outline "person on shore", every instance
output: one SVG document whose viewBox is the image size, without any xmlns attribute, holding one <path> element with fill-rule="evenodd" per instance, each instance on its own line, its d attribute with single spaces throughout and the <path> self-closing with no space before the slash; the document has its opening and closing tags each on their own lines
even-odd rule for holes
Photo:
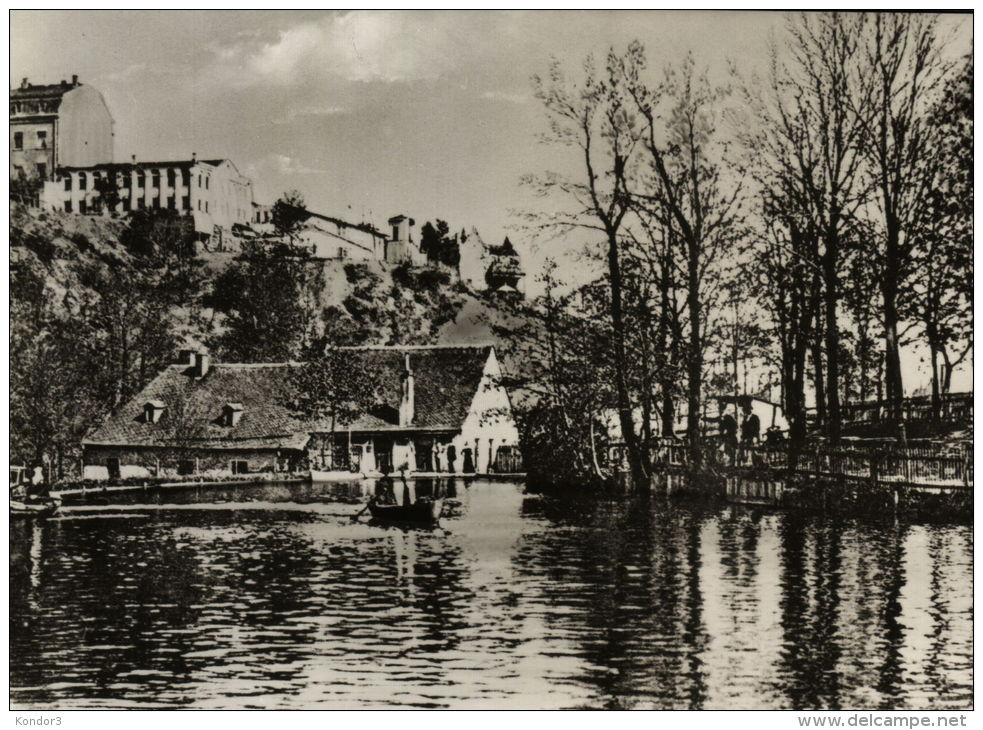
<svg viewBox="0 0 983 730">
<path fill-rule="evenodd" d="M 456 449 L 453 442 L 446 447 L 447 472 L 454 473 L 455 471 L 456 453 Z"/>
<path fill-rule="evenodd" d="M 474 472 L 474 464 L 471 447 L 467 447 L 462 450 L 462 460 L 463 458 L 462 469 L 463 473 L 468 474 Z"/>
<path fill-rule="evenodd" d="M 442 455 L 441 452 L 441 447 L 439 443 L 435 441 L 432 448 L 432 459 L 433 471 L 436 473 L 440 473 L 442 469 L 441 464 Z"/>
<path fill-rule="evenodd" d="M 765 443 L 769 446 L 779 446 L 783 443 L 785 439 L 783 434 L 777 425 L 773 425 L 766 430 L 765 439 Z"/>
<path fill-rule="evenodd" d="M 741 429 L 741 445 L 746 448 L 752 447 L 756 445 L 760 438 L 760 419 L 752 410 L 750 404 L 743 406 L 744 418 Z"/>
<path fill-rule="evenodd" d="M 720 418 L 720 434 L 726 456 L 729 462 L 733 463 L 735 453 L 738 445 L 737 438 L 737 422 L 733 415 L 727 410 L 725 405 L 721 404 L 720 408 L 722 415 Z"/>
<path fill-rule="evenodd" d="M 42 465 L 39 464 L 34 467 L 30 481 L 26 491 L 28 500 L 44 500 L 50 498 L 50 493 L 49 488 L 44 477 L 44 470 Z"/>
</svg>

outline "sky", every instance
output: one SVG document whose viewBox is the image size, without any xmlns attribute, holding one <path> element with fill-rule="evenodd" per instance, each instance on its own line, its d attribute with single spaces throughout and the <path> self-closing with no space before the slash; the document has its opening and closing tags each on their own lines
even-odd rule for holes
<svg viewBox="0 0 983 730">
<path fill-rule="evenodd" d="M 546 73 L 552 56 L 574 70 L 589 53 L 602 57 L 610 46 L 623 50 L 634 38 L 645 44 L 651 69 L 694 52 L 698 65 L 722 75 L 730 62 L 749 74 L 765 62 L 770 39 L 783 30 L 784 15 L 770 12 L 560 11 L 28 11 L 10 11 L 11 87 L 26 76 L 34 83 L 52 83 L 76 75 L 101 91 L 115 119 L 115 159 L 144 159 L 229 158 L 253 180 L 257 202 L 273 202 L 284 190 L 299 189 L 313 211 L 384 228 L 387 218 L 404 212 L 418 223 L 442 217 L 453 230 L 477 228 L 485 242 L 497 243 L 508 234 L 527 264 L 527 288 L 535 291 L 535 275 L 547 255 L 563 258 L 585 241 L 533 241 L 514 213 L 545 205 L 520 183 L 521 176 L 564 167 L 566 152 L 541 143 L 540 135 L 548 130 L 544 109 L 532 94 L 531 76 Z M 943 18 L 958 52 L 970 51 L 973 18 L 964 15 Z"/>
</svg>

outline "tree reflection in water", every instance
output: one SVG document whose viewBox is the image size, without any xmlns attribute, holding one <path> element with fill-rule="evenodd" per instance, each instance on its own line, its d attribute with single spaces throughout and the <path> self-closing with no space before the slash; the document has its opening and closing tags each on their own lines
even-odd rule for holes
<svg viewBox="0 0 983 730">
<path fill-rule="evenodd" d="M 235 486 L 214 503 L 207 492 L 153 497 L 154 505 L 132 504 L 118 517 L 65 509 L 62 519 L 11 525 L 11 696 L 14 707 L 395 707 L 818 708 L 959 708 L 972 704 L 972 528 L 845 520 L 732 507 L 686 507 L 661 497 L 608 499 L 547 498 L 523 494 L 520 484 L 479 482 L 459 483 L 439 529 L 408 530 L 350 523 L 351 502 L 367 491 L 360 486 Z"/>
</svg>

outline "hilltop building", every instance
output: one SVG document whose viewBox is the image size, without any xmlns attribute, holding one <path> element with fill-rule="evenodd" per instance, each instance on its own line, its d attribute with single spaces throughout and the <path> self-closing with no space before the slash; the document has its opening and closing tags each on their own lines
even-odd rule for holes
<svg viewBox="0 0 983 730">
<path fill-rule="evenodd" d="M 360 261 L 381 260 L 385 258 L 388 239 L 386 235 L 367 223 L 351 223 L 341 219 L 305 210 L 305 218 L 296 231 L 291 242 L 308 250 L 314 258 Z M 253 204 L 252 230 L 262 238 L 277 237 L 272 214 L 273 206 Z"/>
<path fill-rule="evenodd" d="M 388 223 L 391 230 L 391 238 L 387 241 L 384 254 L 384 261 L 395 264 L 408 262 L 414 265 L 421 266 L 427 264 L 427 258 L 425 253 L 421 251 L 419 241 L 414 240 L 413 231 L 416 222 L 407 216 L 400 214 L 389 219 Z"/>
<path fill-rule="evenodd" d="M 10 91 L 10 177 L 36 178 L 40 180 L 54 180 L 57 168 L 67 166 L 89 166 L 111 162 L 113 158 L 114 121 L 100 91 L 82 83 L 73 75 L 71 82 L 62 81 L 57 84 L 33 85 L 24 77 L 20 86 Z"/>
<path fill-rule="evenodd" d="M 364 474 L 395 469 L 406 463 L 409 471 L 431 471 L 434 446 L 456 451 L 456 472 L 485 473 L 515 469 L 518 435 L 508 394 L 500 381 L 501 372 L 494 348 L 490 345 L 418 347 L 405 346 L 345 348 L 353 368 L 370 368 L 379 375 L 377 404 L 350 423 L 336 424 L 333 436 L 330 422 L 304 418 L 290 410 L 290 372 L 298 363 L 211 364 L 207 354 L 184 352 L 179 363 L 167 368 L 140 393 L 110 416 L 83 440 L 84 476 L 93 479 L 180 474 L 218 475 L 340 466 L 351 462 Z"/>
<path fill-rule="evenodd" d="M 195 232 L 204 240 L 222 240 L 231 234 L 234 226 L 250 224 L 254 217 L 252 180 L 240 174 L 234 163 L 227 159 L 199 160 L 194 155 L 190 160 L 139 162 L 134 157 L 130 163 L 108 163 L 86 166 L 60 166 L 55 179 L 45 183 L 42 195 L 42 205 L 51 209 L 83 214 L 99 214 L 105 211 L 121 213 L 140 210 L 172 210 L 192 218 Z"/>
</svg>

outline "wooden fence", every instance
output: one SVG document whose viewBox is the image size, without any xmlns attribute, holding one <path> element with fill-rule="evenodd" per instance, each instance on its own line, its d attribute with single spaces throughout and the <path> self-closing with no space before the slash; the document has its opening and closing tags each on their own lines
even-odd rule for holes
<svg viewBox="0 0 983 730">
<path fill-rule="evenodd" d="M 796 473 L 821 477 L 837 477 L 921 487 L 968 488 L 973 487 L 973 458 L 970 448 L 931 449 L 922 447 L 878 449 L 821 446 L 808 448 L 800 452 L 795 467 Z M 763 469 L 788 472 L 790 466 L 790 455 L 787 448 L 757 447 L 728 450 L 720 448 L 719 443 L 709 442 L 701 446 L 701 463 L 721 474 L 744 469 Z M 685 442 L 661 440 L 653 447 L 653 465 L 663 468 L 684 467 L 690 462 L 689 447 Z M 611 464 L 623 463 L 622 449 L 615 447 Z"/>
</svg>

